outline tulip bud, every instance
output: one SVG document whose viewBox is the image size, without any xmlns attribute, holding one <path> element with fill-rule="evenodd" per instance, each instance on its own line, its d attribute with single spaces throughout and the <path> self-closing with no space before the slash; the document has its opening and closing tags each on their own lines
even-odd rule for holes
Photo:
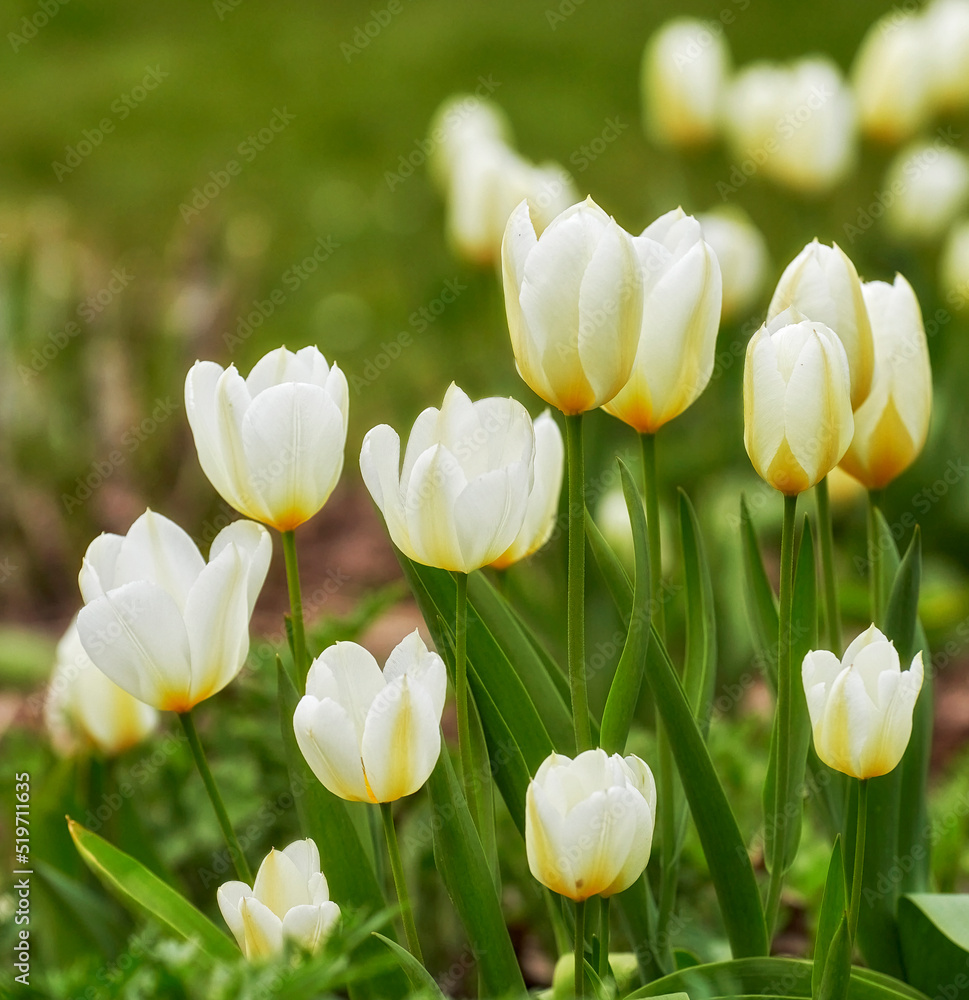
<svg viewBox="0 0 969 1000">
<path fill-rule="evenodd" d="M 546 758 L 527 788 L 525 840 L 528 863 L 533 876 L 546 887 L 578 902 L 597 894 L 607 897 L 627 889 L 644 871 L 650 855 L 656 808 L 656 789 L 650 768 L 637 756 L 608 755 L 601 748 L 584 751 L 574 759 L 555 753 Z"/>
<path fill-rule="evenodd" d="M 49 683 L 44 708 L 45 723 L 54 749 L 63 756 L 74 756 L 93 749 L 107 756 L 119 754 L 145 739 L 157 725 L 157 712 L 119 687 L 94 665 L 82 646 L 74 619 L 57 645 L 54 670 Z"/>
<path fill-rule="evenodd" d="M 456 94 L 446 99 L 437 109 L 432 117 L 425 146 L 422 150 L 427 157 L 430 176 L 443 193 L 449 188 L 457 160 L 469 150 L 477 147 L 482 143 L 494 143 L 506 146 L 512 143 L 512 128 L 506 116 L 498 105 L 471 94 Z"/>
<path fill-rule="evenodd" d="M 947 303 L 960 310 L 969 305 L 969 220 L 962 220 L 950 230 L 943 248 L 939 265 L 940 286 Z"/>
<path fill-rule="evenodd" d="M 854 434 L 850 447 L 841 462 L 841 467 L 870 489 L 881 489 L 912 464 L 925 444 L 931 413 L 932 383 L 928 349 L 918 301 L 912 286 L 898 274 L 894 283 L 873 282 L 863 283 L 863 291 L 872 326 L 875 350 L 874 380 L 868 399 L 854 412 Z"/>
<path fill-rule="evenodd" d="M 830 247 L 821 244 L 815 239 L 804 248 L 784 270 L 769 305 L 767 317 L 769 323 L 787 308 L 793 307 L 805 318 L 822 323 L 837 335 L 846 350 L 850 372 L 852 409 L 859 407 L 869 393 L 873 376 L 874 356 L 871 327 L 862 292 L 861 283 L 854 265 L 836 243 Z"/>
<path fill-rule="evenodd" d="M 722 282 L 721 320 L 725 322 L 744 315 L 758 302 L 764 286 L 769 262 L 766 240 L 761 232 L 741 209 L 733 207 L 698 215 L 704 239 L 713 250 L 719 263 Z"/>
<path fill-rule="evenodd" d="M 797 495 L 813 486 L 838 464 L 850 444 L 853 428 L 847 359 L 841 341 L 822 323 L 805 320 L 782 326 L 791 316 L 785 312 L 770 326 L 764 324 L 749 342 L 745 360 L 744 383 L 745 446 L 756 472 L 770 485 L 786 495 Z"/>
<path fill-rule="evenodd" d="M 349 801 L 390 802 L 416 792 L 429 777 L 439 757 L 441 746 L 440 722 L 446 695 L 447 676 L 443 660 L 434 652 L 428 650 L 415 629 L 392 651 L 382 672 L 369 651 L 352 642 L 338 642 L 327 649 L 312 663 L 307 679 L 305 695 L 297 705 L 293 722 L 296 739 L 302 754 L 320 782 L 334 794 Z"/>
<path fill-rule="evenodd" d="M 901 151 L 888 168 L 883 190 L 895 192 L 894 200 L 886 204 L 884 218 L 886 226 L 896 238 L 904 240 L 931 241 L 941 238 L 953 221 L 969 203 L 969 161 L 964 154 L 937 141 L 933 143 L 917 143 Z"/>
<path fill-rule="evenodd" d="M 319 849 L 311 838 L 292 843 L 281 851 L 271 850 L 259 867 L 253 887 L 240 881 L 229 881 L 218 888 L 217 899 L 222 915 L 246 957 L 249 961 L 281 955 L 288 940 L 313 953 L 317 953 L 340 919 L 340 907 L 330 900 L 327 880 L 320 870 Z"/>
<path fill-rule="evenodd" d="M 502 245 L 502 269 L 506 309 L 512 345 L 519 374 L 540 397 L 569 416 L 595 408 L 610 400 L 628 380 L 637 348 L 643 307 L 643 278 L 633 239 L 590 199 L 559 214 L 539 237 L 525 201 L 518 206 L 509 218 Z"/>
<path fill-rule="evenodd" d="M 643 270 L 644 297 L 639 345 L 630 378 L 620 392 L 602 408 L 641 433 L 653 433 L 688 408 L 706 387 L 713 368 L 721 304 L 721 279 L 719 263 L 711 247 L 703 239 L 699 222 L 678 208 L 660 217 L 633 241 Z"/>
<path fill-rule="evenodd" d="M 719 129 L 721 96 L 726 88 L 731 59 L 723 31 L 716 25 L 689 18 L 678 18 L 666 23 L 652 36 L 644 52 L 641 71 L 641 85 L 646 131 L 659 143 L 670 146 L 687 147 L 702 145 L 714 139 Z"/>
<path fill-rule="evenodd" d="M 510 547 L 490 565 L 496 569 L 503 569 L 537 551 L 549 540 L 555 526 L 563 477 L 564 461 L 564 447 L 561 432 L 551 414 L 546 410 L 534 421 L 535 443 L 534 476 L 533 485 L 528 499 L 524 522 L 518 535 Z"/>
<path fill-rule="evenodd" d="M 249 621 L 271 559 L 271 540 L 264 527 L 249 521 L 237 521 L 224 528 L 212 543 L 207 564 L 189 535 L 167 518 L 148 510 L 133 523 L 126 536 L 103 533 L 88 546 L 78 579 L 85 604 L 78 616 L 77 627 L 81 643 L 95 665 L 126 692 L 157 709 L 185 712 L 225 687 L 241 670 L 249 650 Z"/>
<path fill-rule="evenodd" d="M 934 0 L 926 7 L 923 17 L 928 38 L 928 50 L 927 61 L 932 83 L 932 94 L 937 110 L 948 112 L 962 110 L 969 102 L 969 2 L 965 0 Z"/>
<path fill-rule="evenodd" d="M 280 347 L 263 357 L 244 380 L 232 364 L 226 371 L 213 362 L 196 362 L 185 381 L 185 405 L 202 469 L 222 498 L 243 515 L 285 532 L 305 522 L 325 504 L 341 475 L 348 417 L 348 388 L 345 376 L 335 364 L 331 368 L 317 348 L 308 347 L 294 353 Z"/>
<path fill-rule="evenodd" d="M 907 139 L 921 128 L 931 115 L 932 58 L 927 30 L 922 18 L 891 13 L 872 25 L 861 45 L 853 66 L 852 77 L 861 130 L 873 138 L 889 143 L 896 143 Z"/>
<path fill-rule="evenodd" d="M 802 678 L 818 756 L 831 768 L 859 779 L 877 777 L 893 770 L 901 760 L 910 739 L 914 708 L 922 686 L 924 673 L 921 650 L 915 657 L 908 671 L 901 671 L 899 657 L 894 645 L 872 624 L 849 645 L 841 661 L 829 650 L 811 651 L 805 656 L 802 667 Z"/>
<path fill-rule="evenodd" d="M 758 62 L 736 75 L 725 97 L 724 125 L 739 164 L 735 169 L 742 184 L 749 175 L 746 164 L 776 182 L 806 194 L 829 190 L 850 171 L 856 156 L 856 114 L 852 96 L 837 66 L 828 58 L 801 59 L 787 67 Z"/>
<path fill-rule="evenodd" d="M 535 430 L 526 409 L 515 400 L 491 397 L 474 402 L 452 382 L 439 409 L 430 407 L 417 416 L 400 469 L 400 438 L 389 425 L 379 425 L 366 433 L 360 455 L 360 468 L 366 486 L 385 519 L 393 543 L 410 558 L 425 565 L 467 573 L 492 563 L 510 548 L 522 530 L 534 481 Z"/>
</svg>

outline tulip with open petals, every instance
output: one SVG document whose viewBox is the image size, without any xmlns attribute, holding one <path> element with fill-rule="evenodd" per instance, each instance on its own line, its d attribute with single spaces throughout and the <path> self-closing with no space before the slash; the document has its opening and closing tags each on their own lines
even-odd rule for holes
<svg viewBox="0 0 969 1000">
<path fill-rule="evenodd" d="M 561 432 L 550 412 L 546 411 L 534 420 L 535 442 L 534 479 L 527 506 L 524 523 L 518 535 L 508 549 L 489 565 L 496 569 L 503 569 L 537 551 L 548 541 L 554 528 L 562 485 L 564 464 L 564 447 Z"/>
<path fill-rule="evenodd" d="M 401 468 L 399 435 L 388 425 L 380 425 L 367 432 L 361 449 L 360 466 L 364 482 L 385 519 L 393 543 L 410 558 L 425 565 L 467 573 L 496 561 L 514 543 L 524 525 L 533 484 L 535 437 L 532 421 L 524 407 L 514 399 L 491 397 L 474 402 L 452 382 L 439 409 L 430 406 L 419 415 L 411 431 Z"/>
<path fill-rule="evenodd" d="M 648 766 L 637 756 L 608 755 L 602 748 L 582 752 L 574 759 L 553 752 L 541 765 L 527 789 L 525 838 L 528 863 L 533 876 L 546 887 L 578 902 L 597 894 L 607 897 L 626 889 L 641 875 L 649 859 L 656 812 L 656 791 L 653 776 Z"/>
<path fill-rule="evenodd" d="M 537 395 L 567 415 L 577 415 L 610 401 L 628 380 L 638 346 L 643 304 L 643 277 L 632 237 L 590 199 L 563 211 L 538 236 L 526 201 L 521 203 L 509 218 L 502 245 L 502 267 L 506 312 L 518 372 Z"/>
<path fill-rule="evenodd" d="M 307 679 L 305 696 L 298 703 L 294 717 L 294 730 L 300 750 L 315 775 L 327 789 L 345 800 L 386 803 L 414 793 L 426 782 L 436 764 L 441 748 L 440 722 L 446 695 L 447 672 L 441 657 L 428 650 L 415 629 L 393 649 L 382 672 L 369 651 L 353 642 L 339 642 L 328 648 L 312 663 Z"/>
<path fill-rule="evenodd" d="M 185 405 L 202 469 L 223 500 L 245 516 L 285 532 L 295 529 L 319 511 L 334 489 L 342 471 L 348 416 L 348 389 L 346 377 L 336 365 L 329 366 L 317 347 L 308 347 L 294 353 L 280 347 L 263 357 L 244 380 L 232 364 L 226 371 L 214 362 L 198 361 L 189 372 L 185 384 Z"/>
<path fill-rule="evenodd" d="M 49 682 L 44 708 L 45 723 L 54 749 L 63 756 L 73 756 L 91 749 L 108 756 L 118 754 L 144 740 L 157 725 L 158 715 L 155 709 L 135 698 L 112 681 L 94 665 L 82 645 L 73 620 L 57 646 L 54 671 Z"/>
<path fill-rule="evenodd" d="M 789 323 L 789 313 L 783 313 L 770 326 L 764 324 L 747 345 L 744 376 L 744 443 L 754 468 L 767 483 L 786 495 L 794 496 L 812 487 L 838 464 L 850 444 L 853 431 L 847 356 L 840 340 L 824 324 L 805 320 Z"/>
<path fill-rule="evenodd" d="M 280 954 L 288 940 L 311 952 L 318 951 L 340 918 L 340 907 L 330 900 L 327 881 L 320 869 L 319 850 L 312 838 L 293 842 L 281 851 L 271 850 L 260 866 L 252 887 L 242 881 L 229 881 L 218 888 L 217 899 L 222 915 L 246 957 L 251 960 L 271 957 Z"/>
<path fill-rule="evenodd" d="M 861 288 L 861 283 L 854 265 L 837 244 L 826 246 L 815 239 L 804 248 L 785 269 L 776 287 L 768 309 L 768 322 L 792 306 L 805 318 L 824 324 L 839 337 L 847 355 L 851 379 L 851 398 L 853 410 L 861 405 L 870 390 L 874 364 L 874 349 L 870 322 Z"/>
<path fill-rule="evenodd" d="M 928 348 L 918 301 L 914 291 L 904 277 L 897 275 L 893 284 L 877 281 L 863 284 L 863 292 L 871 320 L 875 347 L 875 373 L 871 391 L 867 399 L 854 413 L 854 434 L 851 445 L 841 462 L 841 467 L 870 489 L 881 489 L 903 472 L 917 457 L 925 443 L 931 414 L 932 384 Z"/>
<path fill-rule="evenodd" d="M 208 564 L 189 535 L 172 521 L 148 509 L 132 525 L 125 536 L 103 533 L 88 546 L 78 580 L 85 603 L 76 623 L 82 644 L 94 664 L 119 686 L 138 699 L 157 708 L 183 713 L 225 687 L 241 670 L 249 650 L 249 621 L 271 559 L 271 538 L 263 527 L 250 521 L 237 521 L 224 528 L 212 542 Z"/>
<path fill-rule="evenodd" d="M 653 433 L 687 409 L 704 390 L 712 373 L 720 317 L 722 282 L 719 263 L 710 245 L 704 240 L 699 222 L 678 208 L 656 219 L 634 242 L 642 266 L 644 282 L 644 299 L 639 344 L 632 372 L 625 386 L 603 408 L 641 433 Z"/>
<path fill-rule="evenodd" d="M 901 760 L 910 739 L 914 708 L 922 686 L 924 673 L 921 650 L 907 671 L 901 671 L 899 656 L 894 646 L 873 624 L 849 645 L 841 661 L 827 650 L 811 651 L 805 656 L 802 667 L 802 679 L 818 755 L 827 765 L 852 777 L 864 779 L 880 776 L 893 770 Z"/>
</svg>

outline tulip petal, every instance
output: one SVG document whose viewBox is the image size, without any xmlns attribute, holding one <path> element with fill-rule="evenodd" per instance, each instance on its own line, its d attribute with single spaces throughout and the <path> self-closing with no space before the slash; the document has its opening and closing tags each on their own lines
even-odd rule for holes
<svg viewBox="0 0 969 1000">
<path fill-rule="evenodd" d="M 887 638 L 878 628 L 874 623 L 861 633 L 848 645 L 842 658 L 842 664 L 849 667 L 862 650 L 870 644 L 888 642 Z"/>
<path fill-rule="evenodd" d="M 563 815 L 550 801 L 537 777 L 529 784 L 526 795 L 525 837 L 527 858 L 530 871 L 538 881 L 553 891 L 572 899 L 585 898 L 577 895 L 576 878 L 573 868 L 573 860 L 569 848 L 562 839 Z"/>
<path fill-rule="evenodd" d="M 388 684 L 406 673 L 411 684 L 421 684 L 430 698 L 432 707 L 439 721 L 445 704 L 447 685 L 447 674 L 444 662 L 437 653 L 428 649 L 421 637 L 419 632 L 416 628 L 394 648 L 387 659 L 383 672 L 384 681 Z"/>
<path fill-rule="evenodd" d="M 307 883 L 315 876 L 323 879 L 324 890 L 327 882 L 320 872 L 320 859 L 319 850 L 312 837 L 295 841 L 283 849 L 281 853 L 288 857 L 297 868 L 301 876 Z M 312 898 L 313 891 L 311 888 L 310 893 Z"/>
<path fill-rule="evenodd" d="M 157 725 L 158 715 L 155 709 L 140 701 L 118 686 L 89 661 L 79 674 L 74 687 L 73 700 L 74 711 L 85 732 L 103 754 L 110 755 L 118 754 L 140 742 Z"/>
<path fill-rule="evenodd" d="M 319 700 L 331 698 L 345 710 L 354 728 L 356 735 L 355 743 L 359 746 L 368 712 L 373 701 L 384 688 L 385 680 L 375 659 L 365 648 L 353 642 L 341 641 L 327 647 L 313 663 L 307 677 L 306 692 Z"/>
<path fill-rule="evenodd" d="M 420 562 L 450 570 L 467 572 L 478 567 L 465 565 L 454 522 L 458 498 L 468 483 L 458 460 L 441 444 L 421 453 L 416 462 L 408 485 L 404 513 L 409 538 Z"/>
<path fill-rule="evenodd" d="M 526 514 L 530 485 L 528 481 L 530 469 L 524 462 L 509 466 L 501 467 L 474 478 L 454 501 L 454 519 L 457 531 L 462 565 L 469 571 L 488 564 L 502 554 L 512 543 L 520 531 Z"/>
<path fill-rule="evenodd" d="M 311 900 L 306 881 L 296 863 L 283 852 L 273 849 L 264 859 L 258 870 L 253 887 L 253 895 L 282 920 L 291 907 L 310 904 Z"/>
<path fill-rule="evenodd" d="M 234 545 L 249 557 L 247 592 L 248 609 L 250 618 L 266 577 L 272 556 L 272 541 L 268 532 L 258 523 L 248 520 L 240 520 L 232 523 L 223 528 L 212 542 L 209 555 L 210 562 L 215 560 L 228 545 Z"/>
<path fill-rule="evenodd" d="M 385 520 L 388 532 L 394 544 L 413 559 L 415 555 L 407 530 L 401 493 L 400 466 L 400 437 L 389 425 L 383 424 L 373 428 L 367 433 L 362 444 L 359 462 L 362 477 L 367 488 Z"/>
<path fill-rule="evenodd" d="M 83 600 L 88 603 L 115 587 L 115 569 L 123 540 L 123 536 L 111 533 L 102 533 L 90 543 L 84 556 L 78 582 Z"/>
<path fill-rule="evenodd" d="M 913 714 L 923 683 L 924 669 L 921 650 L 916 656 L 909 670 L 901 671 L 890 701 L 882 704 L 882 715 L 876 739 L 871 741 L 863 762 L 865 776 L 875 777 L 893 770 L 901 760 L 910 740 L 913 724 Z"/>
<path fill-rule="evenodd" d="M 627 794 L 623 788 L 612 787 L 605 789 L 599 788 L 581 801 L 565 816 L 562 840 L 578 860 L 573 862 L 576 891 L 581 899 L 600 893 L 616 880 L 631 849 L 637 833 L 637 806 L 645 811 L 645 803 L 641 797 Z"/>
<path fill-rule="evenodd" d="M 243 921 L 246 946 L 246 958 L 252 959 L 270 957 L 281 953 L 283 949 L 282 922 L 270 909 L 253 896 L 248 896 L 240 900 L 239 911 Z"/>
<path fill-rule="evenodd" d="M 330 697 L 320 701 L 308 694 L 298 703 L 294 716 L 294 730 L 298 746 L 309 767 L 324 786 L 335 795 L 350 801 L 373 801 L 367 789 L 357 735 L 345 710 Z"/>
<path fill-rule="evenodd" d="M 219 887 L 217 893 L 217 900 L 220 910 L 227 925 L 245 954 L 246 949 L 244 921 L 239 909 L 242 899 L 252 896 L 252 888 L 242 881 L 228 881 Z"/>
<path fill-rule="evenodd" d="M 295 906 L 286 913 L 282 921 L 282 929 L 283 937 L 293 941 L 311 952 L 316 952 L 339 920 L 340 910 L 336 903 L 328 901 L 318 905 L 305 905 Z"/>
</svg>

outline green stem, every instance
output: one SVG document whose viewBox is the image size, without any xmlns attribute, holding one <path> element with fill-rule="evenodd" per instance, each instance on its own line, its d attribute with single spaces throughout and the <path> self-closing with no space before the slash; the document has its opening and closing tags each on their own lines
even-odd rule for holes
<svg viewBox="0 0 969 1000">
<path fill-rule="evenodd" d="M 586 996 L 585 987 L 584 959 L 585 945 L 585 929 L 586 901 L 576 901 L 575 906 L 574 968 L 574 990 L 577 1000 L 581 1000 Z"/>
<path fill-rule="evenodd" d="M 291 617 L 297 688 L 298 692 L 303 692 L 309 667 L 306 648 L 303 614 L 303 606 L 300 583 L 295 536 L 295 532 L 291 530 L 282 532 L 282 539 L 291 612 Z"/>
<path fill-rule="evenodd" d="M 600 939 L 598 971 L 599 980 L 606 984 L 611 971 L 609 963 L 610 929 L 610 898 L 601 898 L 600 903 Z"/>
<path fill-rule="evenodd" d="M 789 781 L 792 748 L 790 736 L 793 715 L 794 667 L 791 654 L 791 632 L 794 567 L 794 547 L 797 495 L 785 496 L 781 546 L 779 609 L 778 656 L 776 723 L 777 764 L 775 778 L 775 794 L 772 815 L 768 817 L 767 835 L 776 843 L 783 835 L 783 824 L 787 821 L 787 804 L 790 796 Z M 776 923 L 784 875 L 784 866 L 776 857 L 771 867 L 766 913 L 768 931 L 772 934 Z"/>
<path fill-rule="evenodd" d="M 393 820 L 391 801 L 379 804 L 397 896 L 401 909 L 401 917 L 408 946 L 411 953 L 419 962 L 423 963 L 422 955 L 411 904 L 405 880 L 396 832 Z"/>
<path fill-rule="evenodd" d="M 857 830 L 849 913 L 849 937 L 852 943 L 855 939 L 860 912 L 860 904 L 863 875 L 867 817 L 868 779 L 860 779 L 859 784 Z"/>
<path fill-rule="evenodd" d="M 190 709 L 189 711 L 178 714 L 187 738 L 198 770 L 201 776 L 213 807 L 230 855 L 240 880 L 252 886 L 253 882 L 252 874 L 235 833 L 205 756 Z"/>
<path fill-rule="evenodd" d="M 868 539 L 870 607 L 872 622 L 880 627 L 882 623 L 885 599 L 883 581 L 883 556 L 878 528 L 877 513 L 882 501 L 882 494 L 880 490 L 870 490 L 868 494 Z"/>
<path fill-rule="evenodd" d="M 660 636 L 665 639 L 665 615 L 662 585 L 662 555 L 659 494 L 656 466 L 655 434 L 645 433 L 640 435 L 643 462 L 644 493 L 647 521 L 647 533 L 650 561 L 650 596 L 652 604 L 652 615 L 651 620 Z"/>
<path fill-rule="evenodd" d="M 467 601 L 468 573 L 456 571 L 453 575 L 456 585 L 455 644 L 455 686 L 457 725 L 462 777 L 465 794 L 474 825 L 478 826 L 476 776 L 469 723 L 469 696 L 467 673 Z"/>
<path fill-rule="evenodd" d="M 585 537 L 585 500 L 584 463 L 582 439 L 582 414 L 565 416 L 567 436 L 569 509 L 568 509 L 568 665 L 574 730 L 577 754 L 591 748 L 592 744 L 585 665 Z"/>
<path fill-rule="evenodd" d="M 820 538 L 821 565 L 824 584 L 825 616 L 828 635 L 828 648 L 840 657 L 842 650 L 842 626 L 834 562 L 833 525 L 830 504 L 828 481 L 826 476 L 816 485 L 816 496 Z"/>
</svg>

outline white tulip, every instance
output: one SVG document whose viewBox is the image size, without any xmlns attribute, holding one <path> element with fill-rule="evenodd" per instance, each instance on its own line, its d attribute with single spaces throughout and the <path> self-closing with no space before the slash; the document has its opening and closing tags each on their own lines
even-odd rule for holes
<svg viewBox="0 0 969 1000">
<path fill-rule="evenodd" d="M 943 144 L 939 138 L 932 143 L 917 143 L 902 150 L 889 166 L 883 188 L 894 196 L 886 205 L 884 216 L 886 226 L 896 238 L 920 241 L 933 241 L 942 237 L 954 220 L 969 204 L 969 160 L 963 153 Z"/>
<path fill-rule="evenodd" d="M 280 347 L 263 357 L 244 380 L 232 364 L 226 371 L 214 362 L 196 362 L 185 381 L 185 406 L 203 471 L 224 500 L 243 515 L 284 532 L 294 529 L 314 515 L 327 501 L 341 474 L 348 419 L 348 388 L 345 376 L 335 364 L 331 367 L 316 347 L 308 347 L 294 353 Z"/>
<path fill-rule="evenodd" d="M 389 425 L 378 425 L 366 434 L 361 451 L 360 466 L 364 482 L 385 519 L 392 541 L 406 556 L 422 564 L 467 573 L 494 562 L 515 542 L 525 522 L 534 481 L 535 431 L 526 409 L 514 399 L 492 397 L 474 402 L 452 382 L 439 409 L 430 406 L 419 415 L 411 431 L 401 469 L 399 436 Z"/>
<path fill-rule="evenodd" d="M 719 127 L 721 99 L 726 86 L 731 62 L 729 50 L 720 26 L 689 18 L 678 18 L 664 24 L 650 39 L 644 52 L 641 73 L 641 87 L 647 133 L 664 145 L 688 147 L 709 142 L 716 136 Z"/>
<path fill-rule="evenodd" d="M 948 112 L 961 110 L 969 104 L 969 0 L 934 0 L 925 9 L 923 19 L 928 36 L 928 68 L 931 75 L 932 94 L 936 107 L 940 110 Z"/>
<path fill-rule="evenodd" d="M 352 642 L 339 642 L 325 650 L 312 664 L 307 679 L 305 696 L 298 703 L 294 717 L 294 732 L 302 754 L 321 783 L 334 794 L 349 801 L 391 802 L 417 791 L 427 781 L 439 757 L 441 746 L 440 722 L 446 695 L 447 675 L 442 658 L 428 650 L 415 629 L 392 651 L 382 672 L 369 651 Z"/>
<path fill-rule="evenodd" d="M 892 13 L 882 18 L 871 27 L 864 39 L 854 62 L 852 77 L 861 131 L 875 138 L 892 144 L 907 139 L 921 128 L 931 116 L 933 55 L 928 32 L 923 18 Z"/>
<path fill-rule="evenodd" d="M 744 315 L 757 303 L 763 290 L 769 263 L 767 244 L 762 233 L 742 210 L 734 207 L 698 215 L 704 239 L 712 248 L 720 265 L 722 284 L 721 319 L 725 321 Z"/>
<path fill-rule="evenodd" d="M 230 881 L 218 887 L 217 898 L 222 915 L 246 957 L 253 960 L 275 956 L 283 952 L 286 941 L 291 941 L 311 952 L 318 951 L 339 920 L 341 911 L 338 905 L 330 900 L 327 880 L 321 871 L 318 846 L 311 838 L 292 843 L 280 851 L 272 849 L 259 867 L 253 887 L 241 881 Z"/>
<path fill-rule="evenodd" d="M 484 142 L 510 146 L 512 139 L 512 128 L 500 106 L 471 94 L 463 93 L 448 97 L 437 109 L 432 117 L 426 142 L 429 171 L 433 180 L 443 192 L 449 188 L 457 161 L 469 150 Z"/>
<path fill-rule="evenodd" d="M 805 656 L 802 667 L 803 684 L 814 735 L 815 748 L 822 761 L 834 769 L 859 779 L 876 777 L 892 771 L 901 759 L 910 740 L 914 708 L 922 686 L 924 673 L 921 650 L 915 657 L 909 669 L 902 672 L 896 647 L 873 625 L 849 644 L 841 661 L 827 650 L 811 651 Z"/>
<path fill-rule="evenodd" d="M 145 739 L 157 725 L 158 715 L 155 709 L 133 697 L 97 669 L 85 651 L 78 636 L 75 618 L 59 641 L 56 650 L 54 671 L 49 682 L 44 708 L 45 723 L 54 749 L 63 756 L 72 756 L 94 749 L 105 755 L 119 754 Z"/>
<path fill-rule="evenodd" d="M 241 670 L 249 650 L 249 621 L 271 559 L 271 539 L 263 527 L 250 521 L 237 521 L 224 528 L 212 542 L 208 564 L 189 535 L 169 519 L 148 510 L 133 523 L 126 536 L 104 533 L 89 544 L 78 580 L 85 603 L 76 624 L 83 647 L 97 667 L 119 686 L 141 701 L 160 709 L 184 712 L 225 687 Z"/>
<path fill-rule="evenodd" d="M 525 838 L 528 863 L 533 876 L 546 887 L 578 902 L 597 894 L 607 897 L 626 889 L 641 875 L 649 859 L 656 812 L 656 788 L 649 766 L 636 756 L 607 755 L 603 749 L 591 749 L 573 759 L 553 752 L 542 764 L 527 789 Z"/>
<path fill-rule="evenodd" d="M 914 291 L 904 277 L 897 275 L 893 284 L 882 282 L 863 283 L 863 291 L 873 330 L 875 350 L 874 378 L 870 395 L 854 414 L 854 434 L 850 447 L 840 466 L 870 489 L 881 489 L 911 465 L 921 451 L 927 436 L 932 406 L 932 382 L 928 348 L 918 301 Z"/>
<path fill-rule="evenodd" d="M 800 192 L 813 193 L 828 190 L 850 172 L 856 156 L 856 114 L 853 98 L 838 67 L 827 58 L 815 57 L 801 60 L 787 66 L 759 63 L 749 66 L 736 76 L 725 97 L 724 124 L 737 160 L 734 172 L 742 184 L 751 173 L 759 171 L 772 180 Z"/>
<path fill-rule="evenodd" d="M 791 322 L 790 310 L 759 329 L 747 346 L 744 376 L 744 444 L 755 470 L 767 483 L 786 495 L 796 495 L 816 484 L 839 463 L 850 443 L 853 431 L 847 359 L 841 341 L 824 324 L 807 320 Z"/>
<path fill-rule="evenodd" d="M 599 407 L 614 396 L 629 378 L 638 343 L 643 303 L 643 280 L 633 238 L 590 199 L 562 211 L 539 237 L 525 201 L 510 216 L 502 244 L 502 268 L 506 311 L 518 372 L 539 397 L 569 416 Z"/>
<path fill-rule="evenodd" d="M 869 394 L 873 375 L 874 351 L 870 321 L 865 304 L 859 277 L 853 263 L 837 244 L 827 247 L 815 239 L 804 248 L 785 269 L 778 283 L 768 308 L 768 323 L 792 306 L 805 318 L 822 323 L 839 336 L 847 355 L 851 379 L 852 407 L 857 408 Z"/>
<path fill-rule="evenodd" d="M 529 556 L 545 545 L 554 530 L 562 484 L 564 467 L 564 447 L 561 431 L 551 414 L 547 410 L 534 420 L 535 442 L 534 477 L 532 489 L 529 495 L 524 522 L 518 535 L 506 551 L 489 565 L 496 569 L 502 569 Z"/>
<path fill-rule="evenodd" d="M 603 408 L 641 433 L 653 433 L 687 409 L 704 390 L 712 374 L 720 316 L 722 283 L 719 263 L 710 245 L 704 240 L 699 222 L 678 208 L 653 221 L 634 242 L 643 272 L 644 296 L 639 345 L 630 378 L 622 389 Z"/>
<path fill-rule="evenodd" d="M 952 227 L 944 244 L 939 265 L 940 288 L 949 304 L 962 311 L 969 303 L 969 220 L 963 219 Z"/>
</svg>

